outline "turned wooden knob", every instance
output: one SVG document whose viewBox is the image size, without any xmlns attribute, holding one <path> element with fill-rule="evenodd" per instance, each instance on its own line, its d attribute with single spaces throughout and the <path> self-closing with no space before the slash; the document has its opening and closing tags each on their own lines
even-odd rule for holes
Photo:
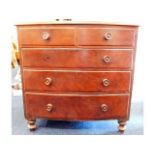
<svg viewBox="0 0 155 155">
<path fill-rule="evenodd" d="M 107 55 L 106 54 L 103 58 L 103 61 L 106 63 L 111 63 L 111 57 Z"/>
<path fill-rule="evenodd" d="M 103 79 L 102 82 L 103 82 L 103 86 L 107 87 L 108 86 L 110 85 L 110 81 L 107 79 Z"/>
<path fill-rule="evenodd" d="M 101 106 L 101 109 L 102 112 L 107 112 L 108 110 L 108 106 L 105 104 L 101 104 L 100 108 Z"/>
<path fill-rule="evenodd" d="M 42 35 L 42 39 L 44 40 L 48 40 L 50 38 L 50 34 L 47 32 L 43 32 Z"/>
<path fill-rule="evenodd" d="M 49 102 L 46 106 L 46 110 L 49 112 L 51 112 L 53 109 L 53 105 L 50 103 Z"/>
<path fill-rule="evenodd" d="M 46 79 L 45 77 L 44 83 L 47 87 L 48 86 L 52 84 L 52 78 L 48 77 Z"/>
<path fill-rule="evenodd" d="M 112 38 L 112 34 L 110 32 L 106 32 L 104 35 L 105 40 L 111 40 Z"/>
</svg>

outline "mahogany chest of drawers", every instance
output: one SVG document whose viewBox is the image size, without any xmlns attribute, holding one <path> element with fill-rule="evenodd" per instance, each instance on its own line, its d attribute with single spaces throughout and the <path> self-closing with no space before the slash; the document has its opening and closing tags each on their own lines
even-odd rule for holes
<svg viewBox="0 0 155 155">
<path fill-rule="evenodd" d="M 25 117 L 28 121 L 28 126 L 30 130 L 34 130 L 36 127 L 35 122 L 37 118 L 42 118 L 56 120 L 82 121 L 93 120 L 101 120 L 114 119 L 118 120 L 119 126 L 119 131 L 123 132 L 125 129 L 126 121 L 129 119 L 131 100 L 133 77 L 137 35 L 138 26 L 134 25 L 109 24 L 101 23 L 82 23 L 66 22 L 62 23 L 58 22 L 52 23 L 22 24 L 17 25 L 18 36 L 21 60 L 21 67 L 23 90 L 23 96 Z"/>
</svg>

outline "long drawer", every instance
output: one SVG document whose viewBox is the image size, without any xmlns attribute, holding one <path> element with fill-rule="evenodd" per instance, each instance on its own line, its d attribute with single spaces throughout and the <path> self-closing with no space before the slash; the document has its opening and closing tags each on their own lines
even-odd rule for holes
<svg viewBox="0 0 155 155">
<path fill-rule="evenodd" d="M 22 50 L 22 55 L 21 53 L 22 59 L 22 65 L 25 67 L 42 67 L 67 68 L 92 68 L 111 69 L 130 69 L 132 68 L 133 54 L 133 50 L 126 49 L 100 49 L 96 50 L 90 49 L 43 49 L 26 49 L 26 48 Z"/>
<path fill-rule="evenodd" d="M 85 120 L 106 119 L 116 119 L 127 118 L 128 115 L 129 97 L 128 95 L 118 95 L 120 96 L 114 95 L 109 96 L 99 95 L 94 96 L 92 95 L 84 95 L 80 96 L 79 94 L 75 95 L 66 95 L 42 94 L 36 94 L 26 93 L 25 96 L 25 103 L 26 117 L 29 118 L 34 118 L 38 117 L 51 119 L 68 120 Z"/>
<path fill-rule="evenodd" d="M 69 70 L 40 70 L 24 69 L 23 72 L 23 79 L 24 87 L 25 91 L 44 91 L 65 92 L 80 92 L 78 91 L 84 92 L 88 91 L 89 92 L 96 92 L 115 93 L 124 93 L 129 92 L 130 88 L 131 72 L 129 71 L 119 72 L 111 71 L 89 71 Z"/>
</svg>

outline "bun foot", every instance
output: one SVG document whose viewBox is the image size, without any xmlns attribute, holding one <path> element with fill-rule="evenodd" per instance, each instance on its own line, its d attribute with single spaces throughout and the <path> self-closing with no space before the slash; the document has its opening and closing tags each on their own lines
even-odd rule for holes
<svg viewBox="0 0 155 155">
<path fill-rule="evenodd" d="M 28 127 L 30 131 L 35 131 L 37 127 L 36 126 L 35 122 L 37 121 L 35 120 L 28 120 Z"/>
<path fill-rule="evenodd" d="M 126 128 L 126 121 L 119 121 L 121 120 L 118 121 L 119 125 L 118 129 L 120 133 L 124 133 L 124 132 Z"/>
</svg>

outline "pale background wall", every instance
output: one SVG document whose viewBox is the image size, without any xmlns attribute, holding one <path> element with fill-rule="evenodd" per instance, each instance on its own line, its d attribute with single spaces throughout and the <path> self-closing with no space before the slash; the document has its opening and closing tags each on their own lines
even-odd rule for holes
<svg viewBox="0 0 155 155">
<path fill-rule="evenodd" d="M 155 13 L 153 0 L 75 0 L 9 0 L 2 0 L 0 3 L 0 45 L 1 59 L 0 63 L 1 77 L 0 84 L 2 92 L 1 93 L 1 107 L 4 106 L 3 108 L 0 108 L 0 114 L 1 122 L 0 126 L 5 124 L 5 128 L 3 127 L 1 128 L 1 132 L 3 136 L 11 131 L 11 127 L 10 123 L 11 119 L 7 116 L 10 114 L 11 99 L 8 95 L 10 91 L 11 93 L 10 86 L 11 73 L 10 68 L 10 49 L 11 37 L 15 36 L 14 29 L 12 25 L 17 22 L 26 21 L 49 21 L 58 18 L 62 19 L 65 18 L 71 18 L 74 20 L 97 20 L 108 21 L 113 22 L 136 23 L 140 25 L 138 41 L 137 52 L 136 66 L 135 73 L 135 82 L 134 89 L 133 100 L 143 100 L 145 104 L 145 134 L 151 137 L 155 130 L 155 127 L 152 119 L 154 114 L 154 100 L 155 92 L 153 86 L 155 86 L 155 76 L 154 72 L 155 64 L 155 55 L 154 57 L 155 49 L 154 45 L 155 25 L 154 19 Z M 139 140 L 137 143 L 141 143 L 141 148 L 138 153 L 142 152 L 145 145 L 144 140 Z M 129 142 L 130 146 L 134 147 L 136 146 L 136 141 L 134 138 L 134 142 Z M 145 140 L 147 141 L 149 137 L 146 137 Z M 33 140 L 28 142 L 31 144 Z M 108 142 L 111 144 L 111 141 Z"/>
</svg>

